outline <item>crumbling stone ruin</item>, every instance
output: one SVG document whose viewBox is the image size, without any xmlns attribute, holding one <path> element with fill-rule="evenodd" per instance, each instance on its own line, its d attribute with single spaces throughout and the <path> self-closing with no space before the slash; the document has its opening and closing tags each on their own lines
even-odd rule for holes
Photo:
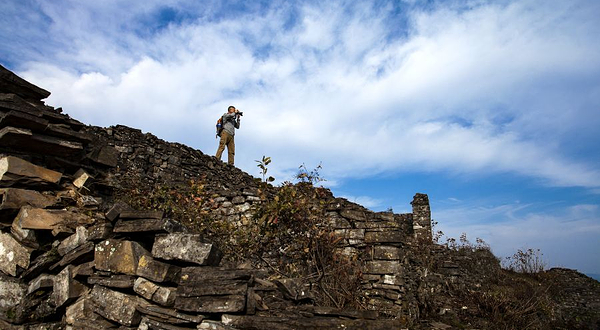
<svg viewBox="0 0 600 330">
<path fill-rule="evenodd" d="M 429 200 L 426 194 L 414 195 L 411 213 L 373 212 L 325 191 L 316 202 L 323 213 L 319 225 L 333 232 L 336 251 L 356 265 L 359 282 L 359 307 L 321 305 L 316 303 L 312 286 L 304 278 L 289 278 L 277 273 L 267 261 L 277 262 L 279 251 L 273 251 L 271 257 L 257 262 L 233 262 L 222 252 L 224 248 L 157 209 L 137 209 L 121 200 L 120 192 L 136 189 L 147 191 L 159 185 L 177 186 L 193 179 L 202 180 L 205 196 L 210 196 L 210 207 L 205 208 L 211 219 L 230 223 L 234 227 L 245 227 L 260 208 L 277 194 L 278 188 L 265 185 L 248 174 L 184 145 L 165 142 L 152 135 L 124 126 L 105 128 L 88 126 L 43 103 L 50 93 L 23 80 L 0 65 L 0 329 L 388 329 L 443 329 L 453 327 L 494 329 L 493 320 L 480 320 L 484 307 L 504 306 L 494 300 L 489 305 L 484 288 L 503 287 L 497 278 L 515 279 L 502 274 L 498 261 L 489 251 L 454 250 L 433 243 Z M 549 272 L 555 299 L 542 292 L 555 319 L 542 323 L 547 315 L 536 310 L 524 316 L 541 324 L 569 325 L 581 329 L 600 325 L 600 284 L 574 271 L 554 269 Z"/>
</svg>

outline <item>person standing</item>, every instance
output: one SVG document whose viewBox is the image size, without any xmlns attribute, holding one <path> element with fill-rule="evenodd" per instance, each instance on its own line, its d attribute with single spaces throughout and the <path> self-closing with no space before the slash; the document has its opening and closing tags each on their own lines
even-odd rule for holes
<svg viewBox="0 0 600 330">
<path fill-rule="evenodd" d="M 239 129 L 240 125 L 240 117 L 243 115 L 233 106 L 229 106 L 227 112 L 221 117 L 222 131 L 220 137 L 220 141 L 218 149 L 216 154 L 216 158 L 220 160 L 225 147 L 227 147 L 228 153 L 228 164 L 234 165 L 235 149 L 235 144 L 234 139 L 235 133 L 235 129 Z"/>
</svg>

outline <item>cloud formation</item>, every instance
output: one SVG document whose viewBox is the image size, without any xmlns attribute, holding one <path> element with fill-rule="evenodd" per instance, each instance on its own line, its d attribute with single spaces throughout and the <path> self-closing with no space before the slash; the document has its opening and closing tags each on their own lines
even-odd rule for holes
<svg viewBox="0 0 600 330">
<path fill-rule="evenodd" d="M 527 1 L 497 4 L 481 2 L 469 7 L 440 3 L 425 8 L 411 5 L 329 2 L 305 2 L 290 6 L 282 2 L 255 7 L 253 12 L 229 16 L 219 13 L 220 6 L 200 6 L 182 2 L 150 2 L 125 4 L 110 1 L 98 4 L 44 3 L 38 5 L 52 43 L 40 47 L 57 55 L 51 60 L 34 59 L 22 65 L 22 74 L 53 92 L 48 102 L 62 107 L 75 117 L 97 125 L 126 124 L 148 130 L 163 138 L 183 142 L 212 154 L 216 143 L 212 137 L 213 121 L 231 103 L 246 111 L 240 136 L 240 165 L 248 171 L 263 153 L 273 156 L 279 174 L 284 175 L 300 163 L 324 163 L 332 179 L 391 171 L 510 172 L 537 178 L 550 185 L 600 187 L 600 170 L 596 164 L 571 155 L 567 145 L 576 144 L 581 151 L 597 152 L 598 146 L 574 138 L 581 134 L 598 138 L 592 127 L 600 121 L 596 107 L 600 98 L 600 27 L 596 22 L 599 5 L 587 2 L 572 3 Z M 389 27 L 406 24 L 405 34 Z"/>
</svg>

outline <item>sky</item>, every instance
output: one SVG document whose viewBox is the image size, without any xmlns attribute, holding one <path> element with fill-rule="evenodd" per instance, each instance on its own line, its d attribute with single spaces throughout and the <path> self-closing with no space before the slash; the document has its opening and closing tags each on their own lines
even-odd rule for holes
<svg viewBox="0 0 600 330">
<path fill-rule="evenodd" d="M 428 193 L 437 229 L 454 238 L 466 232 L 468 239 L 483 238 L 501 258 L 527 248 L 540 249 L 549 267 L 566 267 L 600 275 L 600 46 L 600 2 L 595 0 L 552 0 L 486 1 L 482 0 L 280 1 L 153 0 L 139 1 L 69 1 L 7 0 L 0 2 L 0 64 L 53 94 L 45 101 L 84 123 L 101 126 L 124 125 L 138 128 L 171 142 L 180 142 L 212 155 L 216 150 L 215 123 L 230 104 L 245 112 L 236 135 L 236 166 L 253 175 L 260 176 L 256 161 L 264 155 L 273 158 L 268 171 L 280 182 L 293 179 L 302 163 L 310 170 L 321 164 L 324 185 L 340 196 L 376 211 L 410 212 L 410 202 L 415 192 Z"/>
</svg>

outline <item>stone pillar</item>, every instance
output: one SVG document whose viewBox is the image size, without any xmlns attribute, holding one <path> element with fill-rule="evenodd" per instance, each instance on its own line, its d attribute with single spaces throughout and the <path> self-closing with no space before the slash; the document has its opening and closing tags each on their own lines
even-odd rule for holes
<svg viewBox="0 0 600 330">
<path fill-rule="evenodd" d="M 428 243 L 432 243 L 432 239 L 431 216 L 430 208 L 428 196 L 425 194 L 418 193 L 413 197 L 413 201 L 411 203 L 412 207 L 413 221 L 413 230 L 415 238 L 419 241 Z"/>
</svg>

